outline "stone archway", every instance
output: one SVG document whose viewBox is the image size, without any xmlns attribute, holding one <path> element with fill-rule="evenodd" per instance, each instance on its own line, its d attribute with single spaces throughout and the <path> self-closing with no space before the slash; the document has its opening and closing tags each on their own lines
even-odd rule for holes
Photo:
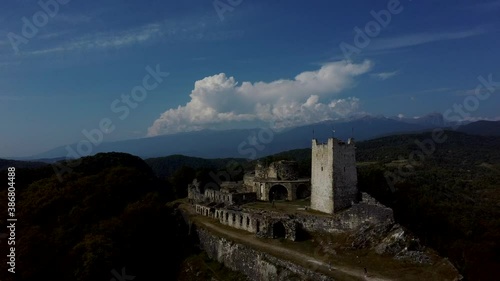
<svg viewBox="0 0 500 281">
<path fill-rule="evenodd" d="M 273 233 L 273 237 L 274 239 L 281 238 L 285 238 L 286 236 L 286 229 L 283 223 L 281 222 L 277 222 L 273 224 L 273 229 L 272 227 Z"/>
<path fill-rule="evenodd" d="M 282 185 L 278 184 L 272 186 L 269 191 L 269 197 L 270 201 L 287 200 L 288 198 L 288 191 L 286 187 Z"/>
<path fill-rule="evenodd" d="M 311 196 L 311 193 L 309 188 L 304 184 L 301 184 L 297 187 L 296 192 L 296 198 L 299 199 L 304 199 Z"/>
</svg>

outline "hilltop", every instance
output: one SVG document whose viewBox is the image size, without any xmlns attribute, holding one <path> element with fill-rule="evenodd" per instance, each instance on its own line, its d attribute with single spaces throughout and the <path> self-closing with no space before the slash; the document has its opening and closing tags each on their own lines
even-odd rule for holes
<svg viewBox="0 0 500 281">
<path fill-rule="evenodd" d="M 31 269 L 24 271 L 23 280 L 33 280 L 47 275 L 56 281 L 54 268 L 68 268 L 60 280 L 66 280 L 78 272 L 84 281 L 97 276 L 108 276 L 111 269 L 127 266 L 127 272 L 153 277 L 163 273 L 164 262 L 150 263 L 150 259 L 136 260 L 145 254 L 152 256 L 157 252 L 179 252 L 178 260 L 167 269 L 171 277 L 194 266 L 209 276 L 214 276 L 208 268 L 232 276 L 239 276 L 202 256 L 192 247 L 197 242 L 187 235 L 188 227 L 175 213 L 175 203 L 164 206 L 164 203 L 185 196 L 187 184 L 195 178 L 210 181 L 209 173 L 227 170 L 229 163 L 238 163 L 247 171 L 251 171 L 256 162 L 242 159 L 207 159 L 186 157 L 181 155 L 143 160 L 136 156 L 120 153 L 104 153 L 72 162 L 74 172 L 64 176 L 64 181 L 60 182 L 50 165 L 33 168 L 19 168 L 16 174 L 19 205 L 24 222 L 18 231 L 22 232 L 23 249 L 19 252 L 19 266 Z M 467 279 L 486 280 L 498 273 L 500 263 L 498 259 L 500 224 L 498 206 L 500 199 L 500 137 L 471 135 L 447 130 L 448 139 L 444 143 L 436 145 L 436 150 L 414 166 L 414 171 L 396 181 L 391 189 L 385 176 L 386 172 L 394 172 L 408 164 L 408 155 L 419 148 L 415 140 L 424 141 L 431 136 L 429 132 L 397 135 L 357 142 L 358 181 L 360 189 L 393 209 L 396 221 L 416 234 L 422 243 L 437 250 L 441 256 L 447 256 Z M 311 149 L 297 149 L 258 159 L 263 162 L 285 159 L 298 161 L 300 173 L 306 176 L 310 173 Z M 0 200 L 6 201 L 5 191 L 0 193 Z M 151 233 L 145 244 L 143 232 Z M 101 257 L 94 256 L 95 251 L 103 251 Z M 0 176 L 6 177 L 6 171 L 0 171 Z M 0 249 L 5 250 L 6 244 L 2 242 Z"/>
</svg>

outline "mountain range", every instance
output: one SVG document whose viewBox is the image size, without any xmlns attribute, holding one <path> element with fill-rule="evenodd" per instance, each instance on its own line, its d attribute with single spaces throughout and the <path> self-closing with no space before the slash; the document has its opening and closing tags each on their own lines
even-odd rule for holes
<svg viewBox="0 0 500 281">
<path fill-rule="evenodd" d="M 220 130 L 205 130 L 144 138 L 102 143 L 92 147 L 91 155 L 103 152 L 125 152 L 145 158 L 158 157 L 179 154 L 195 157 L 210 158 L 228 158 L 232 157 L 253 159 L 293 149 L 310 147 L 312 138 L 324 141 L 332 136 L 341 139 L 353 138 L 357 140 L 366 140 L 399 133 L 421 132 L 435 128 L 449 129 L 453 127 L 456 131 L 481 135 L 500 135 L 500 121 L 480 121 L 469 123 L 458 124 L 446 121 L 440 113 L 433 113 L 417 118 L 371 116 L 367 115 L 348 119 L 321 122 L 277 131 L 267 128 Z M 68 147 L 77 152 L 77 144 L 67 145 L 56 148 L 28 158 L 16 158 L 16 160 L 31 160 L 36 159 L 45 162 L 51 162 L 65 158 L 75 158 L 68 154 Z"/>
</svg>

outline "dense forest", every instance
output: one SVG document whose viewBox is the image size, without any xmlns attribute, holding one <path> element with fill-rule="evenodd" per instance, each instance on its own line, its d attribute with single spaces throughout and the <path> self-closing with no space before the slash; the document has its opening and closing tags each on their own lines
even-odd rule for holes
<svg viewBox="0 0 500 281">
<path fill-rule="evenodd" d="M 27 168 L 35 168 L 44 166 L 48 165 L 46 163 L 35 161 L 18 161 L 14 160 L 0 159 L 0 171 L 3 170 L 7 169 L 8 167 Z"/>
<path fill-rule="evenodd" d="M 220 180 L 220 171 L 236 171 L 229 180 L 242 180 L 243 171 L 250 171 L 256 162 L 242 159 L 218 159 L 210 160 L 176 155 L 167 157 L 143 160 L 135 156 L 121 153 L 105 153 L 66 163 L 74 166 L 73 171 L 64 175 L 61 182 L 55 174 L 52 166 L 18 168 L 16 172 L 17 214 L 16 268 L 18 280 L 112 280 L 114 271 L 121 273 L 124 267 L 128 275 L 138 276 L 135 280 L 157 280 L 159 276 L 167 280 L 188 280 L 192 278 L 185 269 L 194 267 L 204 268 L 203 277 L 218 276 L 218 280 L 238 280 L 240 276 L 207 259 L 196 247 L 196 238 L 188 235 L 189 230 L 181 216 L 175 210 L 175 200 L 187 196 L 187 185 L 195 178 L 204 183 Z M 447 141 L 435 145 L 433 151 L 417 161 L 411 161 L 408 156 L 422 148 L 414 142 L 432 139 L 431 133 L 392 136 L 357 143 L 358 177 L 359 187 L 394 209 L 397 221 L 418 235 L 423 243 L 436 249 L 449 258 L 468 280 L 494 280 L 500 273 L 500 137 L 474 136 L 446 131 Z M 301 149 L 286 152 L 260 159 L 263 163 L 285 159 L 298 161 L 302 176 L 310 176 L 311 149 Z M 0 193 L 0 200 L 5 205 L 7 194 L 5 190 Z M 7 243 L 0 243 L 0 251 L 7 252 Z M 7 179 L 7 171 L 2 170 L 0 176 Z M 2 255 L 0 262 L 6 265 L 6 256 Z M 388 178 L 388 173 L 396 174 L 397 178 Z M 1 221 L 1 226 L 4 230 L 7 222 Z"/>
<path fill-rule="evenodd" d="M 168 187 L 158 180 L 149 166 L 140 158 L 126 154 L 116 153 L 108 153 L 84 158 L 74 169 L 72 173 L 64 175 L 62 183 L 55 175 L 52 167 L 48 166 L 40 169 L 18 169 L 16 175 L 17 209 L 16 244 L 16 280 L 112 280 L 114 270 L 121 275 L 123 267 L 128 275 L 137 276 L 137 280 L 155 280 L 160 276 L 167 278 L 176 275 L 184 258 L 193 254 L 195 249 L 184 223 L 174 212 L 173 207 L 164 204 L 174 198 Z M 1 253 L 7 253 L 7 243 L 0 243 Z M 6 192 L 1 192 L 0 196 L 1 202 L 6 202 Z M 6 256 L 2 254 L 1 261 L 2 265 L 6 265 Z M 6 178 L 8 173 L 2 172 L 0 176 Z M 2 268 L 2 276 L 7 271 Z M 5 230 L 5 221 L 1 226 Z"/>
<path fill-rule="evenodd" d="M 229 158 L 211 159 L 207 159 L 195 157 L 191 157 L 180 155 L 171 155 L 171 156 L 152 158 L 145 159 L 146 163 L 153 169 L 158 178 L 164 179 L 168 179 L 173 174 L 183 167 L 188 167 L 196 170 L 203 169 L 208 169 L 214 171 L 222 170 L 226 169 L 229 165 L 239 164 L 244 165 L 248 160 L 241 158 Z"/>
<path fill-rule="evenodd" d="M 422 151 L 422 146 L 416 145 L 415 140 L 422 142 L 432 140 L 431 134 L 394 136 L 358 144 L 358 160 L 367 162 L 358 166 L 358 182 L 360 189 L 372 194 L 383 203 L 393 208 L 397 220 L 418 235 L 424 243 L 436 249 L 444 256 L 449 257 L 453 264 L 470 280 L 496 280 L 500 272 L 500 137 L 481 137 L 446 131 L 447 139 L 441 144 L 428 142 L 428 152 L 422 160 L 410 160 L 411 152 Z"/>
</svg>

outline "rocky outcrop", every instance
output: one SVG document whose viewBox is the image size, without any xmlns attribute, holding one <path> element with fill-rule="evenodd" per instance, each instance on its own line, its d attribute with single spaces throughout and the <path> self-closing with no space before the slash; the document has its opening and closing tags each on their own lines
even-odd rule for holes
<svg viewBox="0 0 500 281">
<path fill-rule="evenodd" d="M 432 260 L 428 253 L 426 253 L 426 248 L 422 246 L 418 238 L 406 231 L 398 224 L 366 224 L 361 227 L 350 236 L 352 240 L 351 247 L 354 249 L 362 249 L 366 248 L 373 249 L 377 254 L 390 256 L 398 260 L 404 260 L 412 263 L 425 264 L 432 264 Z"/>
</svg>

